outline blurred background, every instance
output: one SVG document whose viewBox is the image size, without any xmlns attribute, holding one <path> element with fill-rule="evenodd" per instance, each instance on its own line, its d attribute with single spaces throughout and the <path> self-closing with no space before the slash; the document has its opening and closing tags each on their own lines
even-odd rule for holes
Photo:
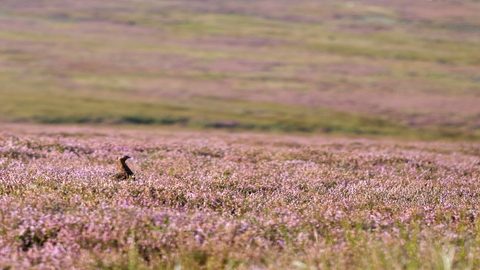
<svg viewBox="0 0 480 270">
<path fill-rule="evenodd" d="M 449 138 L 480 139 L 480 0 L 451 1 L 381 0 L 348 1 L 278 0 L 211 0 L 193 1 L 121 0 L 0 0 L 0 121 L 7 122 L 70 124 L 131 124 L 180 127 L 199 129 L 216 129 L 372 135 L 423 138 Z"/>
</svg>

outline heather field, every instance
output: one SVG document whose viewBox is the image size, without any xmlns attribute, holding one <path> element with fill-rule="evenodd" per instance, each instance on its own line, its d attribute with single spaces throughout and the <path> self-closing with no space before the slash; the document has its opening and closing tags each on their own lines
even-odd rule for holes
<svg viewBox="0 0 480 270">
<path fill-rule="evenodd" d="M 469 142 L 425 142 L 316 136 L 284 135 L 195 131 L 167 131 L 158 129 L 3 125 L 0 134 L 0 269 L 262 269 L 480 269 L 479 203 L 480 199 L 480 144 Z M 117 182 L 111 179 L 115 159 L 124 153 L 133 157 L 130 164 L 138 179 Z"/>
<path fill-rule="evenodd" d="M 228 269 L 252 270 L 389 269 L 480 269 L 480 1 L 374 0 L 341 1 L 327 0 L 0 0 L 0 269 L 140 269 L 205 270 Z"/>
</svg>

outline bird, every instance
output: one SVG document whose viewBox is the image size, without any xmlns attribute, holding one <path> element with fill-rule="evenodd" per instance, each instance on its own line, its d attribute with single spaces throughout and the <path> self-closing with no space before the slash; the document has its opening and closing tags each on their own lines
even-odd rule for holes
<svg viewBox="0 0 480 270">
<path fill-rule="evenodd" d="M 128 166 L 126 163 L 126 160 L 130 159 L 131 157 L 127 155 L 124 155 L 118 159 L 117 166 L 117 173 L 113 175 L 113 178 L 116 180 L 125 180 L 130 179 L 135 180 L 135 176 L 133 172 Z"/>
</svg>

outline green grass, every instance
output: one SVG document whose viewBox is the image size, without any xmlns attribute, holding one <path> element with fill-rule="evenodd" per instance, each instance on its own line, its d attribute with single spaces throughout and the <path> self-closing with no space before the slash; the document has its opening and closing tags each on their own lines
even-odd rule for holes
<svg viewBox="0 0 480 270">
<path fill-rule="evenodd" d="M 181 103 L 141 102 L 135 101 L 93 98 L 89 96 L 28 93 L 17 93 L 18 95 L 0 96 L 7 103 L 0 110 L 3 120 L 15 122 L 35 122 L 49 124 L 129 124 L 152 125 L 172 125 L 197 129 L 203 129 L 220 128 L 232 130 L 243 130 L 285 132 L 310 133 L 314 132 L 350 135 L 402 137 L 420 139 L 436 139 L 440 138 L 461 139 L 478 139 L 478 134 L 463 132 L 453 129 L 428 128 L 422 129 L 415 129 L 378 117 L 364 116 L 322 109 L 307 109 L 300 107 L 265 103 L 208 99 L 196 99 Z"/>
</svg>

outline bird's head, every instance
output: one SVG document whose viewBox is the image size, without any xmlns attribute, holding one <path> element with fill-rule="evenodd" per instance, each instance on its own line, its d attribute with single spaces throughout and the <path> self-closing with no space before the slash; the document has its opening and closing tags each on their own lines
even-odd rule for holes
<svg viewBox="0 0 480 270">
<path fill-rule="evenodd" d="M 132 157 L 129 157 L 131 156 L 125 155 L 119 158 L 119 160 L 123 162 L 124 162 Z"/>
</svg>

